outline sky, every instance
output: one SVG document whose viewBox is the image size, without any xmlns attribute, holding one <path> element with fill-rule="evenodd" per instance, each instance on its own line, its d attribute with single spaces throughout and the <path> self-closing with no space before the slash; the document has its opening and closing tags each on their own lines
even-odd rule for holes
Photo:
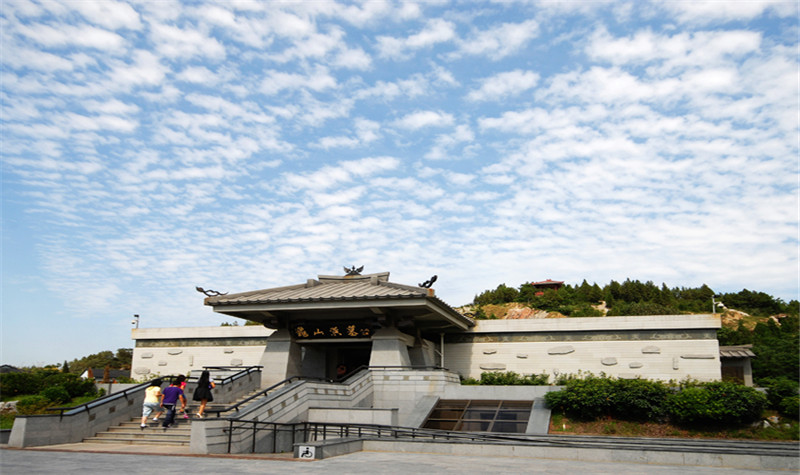
<svg viewBox="0 0 800 475">
<path fill-rule="evenodd" d="M 0 363 L 39 366 L 131 346 L 132 315 L 139 314 L 141 327 L 212 326 L 236 319 L 212 313 L 195 286 L 231 293 L 295 284 L 320 275 L 344 275 L 343 267 L 364 266 L 364 273 L 391 272 L 390 281 L 414 285 L 437 275 L 436 295 L 452 306 L 464 305 L 485 290 L 548 279 L 604 284 L 629 278 L 677 287 L 709 286 L 717 292 L 762 291 L 787 301 L 798 298 L 798 3 L 794 1 L 510 1 L 222 1 L 216 2 L 3 0 L 0 6 L 2 202 L 2 307 Z"/>
</svg>

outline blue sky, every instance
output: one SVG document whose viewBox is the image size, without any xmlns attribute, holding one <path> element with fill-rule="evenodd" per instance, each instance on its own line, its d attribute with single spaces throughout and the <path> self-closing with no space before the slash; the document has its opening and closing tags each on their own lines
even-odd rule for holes
<svg viewBox="0 0 800 475">
<path fill-rule="evenodd" d="M 233 292 L 299 283 L 318 275 L 341 275 L 343 266 L 365 266 L 364 273 L 390 271 L 392 281 L 416 285 L 437 273 L 436 294 L 451 305 L 465 304 L 484 289 L 552 278 L 572 283 L 633 279 L 690 287 L 707 284 L 716 291 L 761 290 L 787 301 L 798 298 L 798 6 L 796 2 L 602 2 L 507 1 L 499 2 L 176 2 L 13 1 L 2 2 L 2 336 L 1 363 L 24 365 L 56 362 L 130 345 L 131 315 L 141 314 L 141 327 L 215 325 L 232 319 L 213 315 L 194 286 Z"/>
</svg>

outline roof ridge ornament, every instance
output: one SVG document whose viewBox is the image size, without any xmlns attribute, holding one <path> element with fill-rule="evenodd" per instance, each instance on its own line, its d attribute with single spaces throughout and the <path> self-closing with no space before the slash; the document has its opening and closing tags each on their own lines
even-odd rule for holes
<svg viewBox="0 0 800 475">
<path fill-rule="evenodd" d="M 423 283 L 419 284 L 419 287 L 424 288 L 430 288 L 433 284 L 438 278 L 438 276 L 434 274 L 431 278 Z"/>
<path fill-rule="evenodd" d="M 204 294 L 209 297 L 227 295 L 227 292 L 223 293 L 213 290 L 205 290 L 201 287 L 196 287 L 197 291 Z"/>
<path fill-rule="evenodd" d="M 362 266 L 357 268 L 353 266 L 349 268 L 345 266 L 344 269 L 346 276 L 355 276 L 360 275 L 364 268 L 363 264 Z"/>
</svg>

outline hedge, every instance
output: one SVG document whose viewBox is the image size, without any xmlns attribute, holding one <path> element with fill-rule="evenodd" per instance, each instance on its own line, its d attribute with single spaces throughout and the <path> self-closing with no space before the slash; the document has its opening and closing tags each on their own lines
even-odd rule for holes
<svg viewBox="0 0 800 475">
<path fill-rule="evenodd" d="M 708 382 L 702 385 L 687 387 L 676 393 L 672 394 L 667 398 L 666 405 L 670 420 L 679 425 L 690 426 L 704 426 L 723 427 L 738 426 L 748 423 L 758 421 L 767 405 L 767 397 L 753 388 L 731 382 Z"/>
<path fill-rule="evenodd" d="M 567 381 L 563 390 L 546 393 L 545 399 L 549 407 L 577 420 L 594 420 L 604 417 L 613 416 L 619 420 L 636 421 L 669 420 L 677 425 L 692 426 L 738 426 L 759 420 L 767 404 L 767 397 L 752 388 L 729 382 L 713 382 L 689 385 L 683 389 L 673 388 L 662 382 L 636 379 L 631 380 L 604 378 L 590 376 L 584 379 Z"/>
<path fill-rule="evenodd" d="M 55 387 L 61 387 L 66 390 L 71 398 L 96 395 L 96 387 L 91 380 L 82 380 L 79 375 L 52 371 L 37 371 L 29 373 L 10 373 L 0 374 L 0 390 L 4 397 L 11 397 L 38 394 L 48 388 Z"/>
</svg>

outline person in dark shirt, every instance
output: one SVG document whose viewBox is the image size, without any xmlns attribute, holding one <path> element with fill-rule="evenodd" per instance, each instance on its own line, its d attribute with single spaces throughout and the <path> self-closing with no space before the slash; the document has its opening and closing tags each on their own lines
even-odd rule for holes
<svg viewBox="0 0 800 475">
<path fill-rule="evenodd" d="M 183 392 L 180 387 L 181 383 L 185 380 L 185 376 L 180 375 L 174 379 L 167 388 L 163 390 L 163 398 L 161 404 L 161 406 L 167 410 L 162 426 L 165 430 L 175 423 L 176 406 L 179 400 L 181 403 L 181 409 L 185 411 L 186 405 L 186 399 Z"/>
</svg>

